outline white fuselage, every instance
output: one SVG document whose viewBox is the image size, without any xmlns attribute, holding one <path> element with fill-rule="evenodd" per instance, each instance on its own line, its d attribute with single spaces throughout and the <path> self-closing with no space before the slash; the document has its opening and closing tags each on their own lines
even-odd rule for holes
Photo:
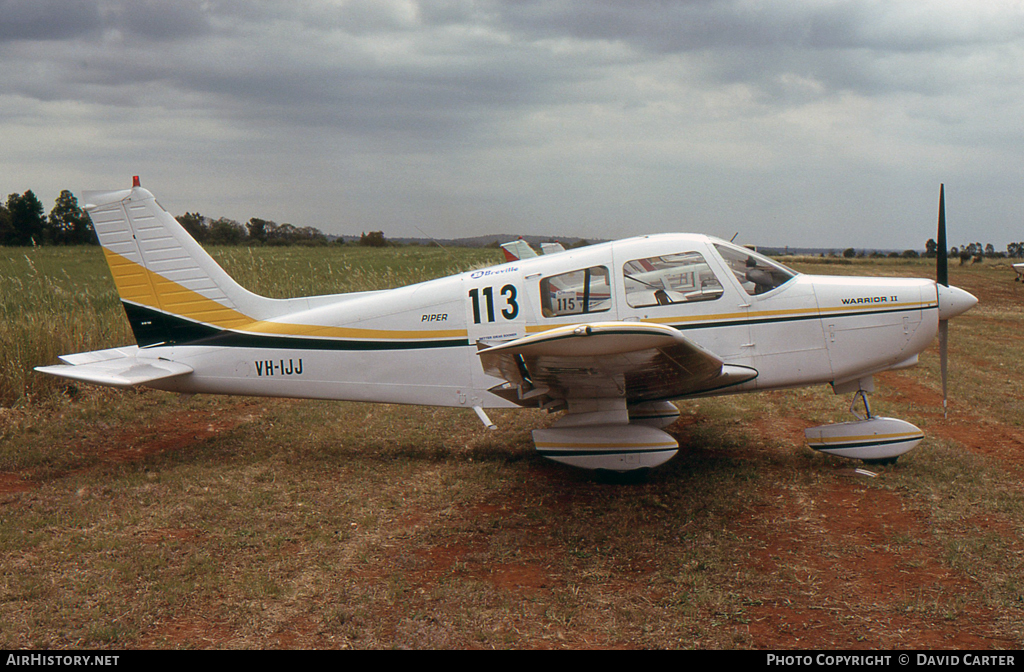
<svg viewBox="0 0 1024 672">
<path fill-rule="evenodd" d="M 798 275 L 773 290 L 753 295 L 716 250 L 717 239 L 699 235 L 665 234 L 630 239 L 522 260 L 392 290 L 315 298 L 312 309 L 281 316 L 201 345 L 149 347 L 146 357 L 162 357 L 192 366 L 196 373 L 156 383 L 152 386 L 179 392 L 278 396 L 446 406 L 508 407 L 512 404 L 487 391 L 504 381 L 485 374 L 479 360 L 477 342 L 499 343 L 565 325 L 601 321 L 639 321 L 670 325 L 726 362 L 757 369 L 758 377 L 728 391 L 737 392 L 854 381 L 884 370 L 912 364 L 938 333 L 937 285 L 931 280 Z M 661 305 L 627 296 L 625 268 L 633 260 L 698 252 L 706 263 L 688 279 L 693 296 L 700 294 L 699 279 L 714 281 L 715 290 L 698 300 Z M 584 291 L 583 269 L 606 269 L 605 289 L 591 290 L 590 303 L 597 311 L 573 313 L 574 302 L 564 298 Z M 658 272 L 647 270 L 632 288 L 647 286 Z M 677 287 L 672 296 L 686 295 Z M 566 275 L 579 269 L 579 277 Z"/>
</svg>

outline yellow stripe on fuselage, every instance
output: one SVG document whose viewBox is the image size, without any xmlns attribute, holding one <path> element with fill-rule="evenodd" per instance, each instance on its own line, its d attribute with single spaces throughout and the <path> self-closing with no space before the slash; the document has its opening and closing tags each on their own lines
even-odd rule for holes
<svg viewBox="0 0 1024 672">
<path fill-rule="evenodd" d="M 384 330 L 295 324 L 269 321 L 258 321 L 239 329 L 251 333 L 313 337 L 338 338 L 393 339 L 454 338 L 464 338 L 468 336 L 466 329 L 417 331 Z"/>
<path fill-rule="evenodd" d="M 680 315 L 642 319 L 642 323 L 667 324 L 690 324 L 706 322 L 713 323 L 724 321 L 732 321 L 786 317 L 816 316 L 823 317 L 838 313 L 859 313 L 877 311 L 880 304 L 863 304 L 834 307 L 755 311 L 707 314 L 686 316 Z M 888 308 L 905 310 L 937 308 L 937 303 L 933 301 L 920 301 L 883 304 Z M 565 326 L 578 326 L 579 323 L 536 325 L 527 327 L 527 333 L 537 333 Z"/>
</svg>

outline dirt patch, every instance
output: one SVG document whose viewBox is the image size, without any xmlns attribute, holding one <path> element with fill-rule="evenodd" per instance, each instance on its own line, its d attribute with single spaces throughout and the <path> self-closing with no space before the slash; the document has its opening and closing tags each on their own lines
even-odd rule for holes
<svg viewBox="0 0 1024 672">
<path fill-rule="evenodd" d="M 24 479 L 18 475 L 7 473 L 0 473 L 0 495 L 14 494 L 28 491 L 34 487 L 33 483 Z"/>
<path fill-rule="evenodd" d="M 144 426 L 107 434 L 107 429 L 101 422 L 91 433 L 82 435 L 79 440 L 66 446 L 67 451 L 91 456 L 106 464 L 113 464 L 137 461 L 161 453 L 182 449 L 229 431 L 262 415 L 262 406 L 258 401 L 246 400 L 220 407 L 216 411 L 188 409 L 173 411 Z M 34 479 L 31 474 L 17 474 L 0 472 L 0 495 L 26 492 L 42 483 L 44 479 Z"/>
<path fill-rule="evenodd" d="M 429 587 L 441 577 L 455 572 L 481 580 L 497 588 L 520 594 L 538 591 L 553 587 L 556 581 L 547 569 L 539 564 L 530 562 L 493 562 L 483 540 L 461 543 L 417 549 L 414 554 L 421 560 L 417 573 L 416 586 Z"/>
<path fill-rule="evenodd" d="M 109 439 L 91 443 L 91 448 L 107 462 L 135 461 L 144 457 L 184 448 L 229 431 L 242 424 L 254 420 L 260 413 L 259 403 L 252 401 L 243 401 L 236 404 L 219 408 L 215 411 L 185 409 L 170 413 L 149 426 L 120 433 Z"/>
<path fill-rule="evenodd" d="M 147 531 L 141 534 L 141 542 L 148 544 L 161 544 L 169 541 L 176 542 L 185 542 L 195 540 L 201 536 L 198 530 L 190 529 L 168 528 L 161 528 Z"/>
<path fill-rule="evenodd" d="M 782 492 L 771 498 L 773 505 L 751 513 L 745 528 L 759 538 L 762 547 L 751 558 L 760 572 L 783 578 L 749 610 L 750 634 L 756 648 L 838 648 L 861 649 L 916 647 L 925 648 L 986 648 L 996 644 L 1013 647 L 1014 642 L 994 638 L 996 613 L 962 598 L 977 589 L 970 580 L 941 565 L 926 522 L 905 508 L 897 495 L 858 485 L 851 476 L 850 483 L 838 483 L 819 491 L 797 490 Z M 768 527 L 762 523 L 767 519 L 775 522 Z"/>
<path fill-rule="evenodd" d="M 222 649 L 230 644 L 232 637 L 232 629 L 222 624 L 210 622 L 198 615 L 191 615 L 177 618 L 166 623 L 160 624 L 139 641 L 139 648 L 177 648 Z"/>
<path fill-rule="evenodd" d="M 887 388 L 887 393 L 895 400 L 909 404 L 916 414 L 929 419 L 926 433 L 954 441 L 979 454 L 999 459 L 1007 470 L 1017 474 L 1024 473 L 1024 432 L 997 422 L 990 421 L 959 407 L 947 417 L 942 416 L 942 394 L 929 389 L 904 375 L 890 373 L 880 376 Z"/>
<path fill-rule="evenodd" d="M 769 418 L 759 418 L 753 422 L 752 427 L 760 436 L 770 443 L 781 442 L 786 445 L 800 446 L 806 443 L 805 430 L 816 424 L 802 418 L 792 417 L 771 417 Z"/>
<path fill-rule="evenodd" d="M 929 388 L 905 375 L 894 372 L 885 372 L 876 376 L 878 384 L 877 388 L 880 393 L 896 402 L 905 404 L 921 416 L 932 418 L 943 418 L 943 398 L 941 392 Z"/>
<path fill-rule="evenodd" d="M 1024 473 L 1024 434 L 1000 424 L 988 422 L 973 423 L 962 420 L 929 426 L 929 431 L 959 443 L 977 453 L 999 459 L 1008 471 L 1018 474 Z"/>
</svg>

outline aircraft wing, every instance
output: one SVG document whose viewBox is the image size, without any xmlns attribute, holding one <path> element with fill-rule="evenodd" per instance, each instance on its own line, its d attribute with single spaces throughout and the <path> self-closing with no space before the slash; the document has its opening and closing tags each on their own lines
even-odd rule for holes
<svg viewBox="0 0 1024 672">
<path fill-rule="evenodd" d="M 60 356 L 64 364 L 51 366 L 35 367 L 36 371 L 48 374 L 101 385 L 117 387 L 130 387 L 190 373 L 194 370 L 187 365 L 162 358 L 139 357 L 139 347 L 132 346 Z"/>
<path fill-rule="evenodd" d="M 481 344 L 479 354 L 485 372 L 508 382 L 489 391 L 517 404 L 551 407 L 568 398 L 610 398 L 625 397 L 629 404 L 690 396 L 746 382 L 758 376 L 755 369 L 727 364 L 671 327 L 655 324 L 623 322 L 598 323 L 560 327 L 491 347 Z"/>
</svg>

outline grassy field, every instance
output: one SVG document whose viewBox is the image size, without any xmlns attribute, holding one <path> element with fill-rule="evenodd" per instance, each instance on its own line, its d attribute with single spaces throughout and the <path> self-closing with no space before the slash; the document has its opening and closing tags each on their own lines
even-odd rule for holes
<svg viewBox="0 0 1024 672">
<path fill-rule="evenodd" d="M 878 376 L 873 411 L 913 421 L 927 432 L 922 446 L 871 478 L 853 472 L 854 463 L 810 452 L 803 444 L 803 427 L 846 418 L 850 400 L 820 388 L 680 402 L 680 455 L 642 480 L 616 481 L 551 463 L 535 455 L 528 431 L 551 421 L 534 411 L 494 412 L 500 432 L 487 432 L 472 413 L 449 409 L 199 396 L 186 400 L 157 391 L 117 391 L 51 382 L 29 371 L 63 353 L 130 343 L 131 337 L 98 250 L 3 250 L 0 256 L 0 347 L 0 648 L 565 647 L 792 648 L 1020 648 L 1024 643 L 1024 437 L 1019 343 L 1024 323 L 1024 290 L 1005 263 L 951 267 L 951 281 L 982 298 L 978 307 L 951 323 L 951 413 L 943 420 L 936 350 L 925 351 L 917 368 Z M 390 287 L 497 261 L 495 251 L 235 249 L 213 251 L 234 276 L 255 291 L 277 296 Z M 804 272 L 933 277 L 930 263 L 898 260 L 827 263 L 811 258 L 793 264 Z"/>
</svg>

